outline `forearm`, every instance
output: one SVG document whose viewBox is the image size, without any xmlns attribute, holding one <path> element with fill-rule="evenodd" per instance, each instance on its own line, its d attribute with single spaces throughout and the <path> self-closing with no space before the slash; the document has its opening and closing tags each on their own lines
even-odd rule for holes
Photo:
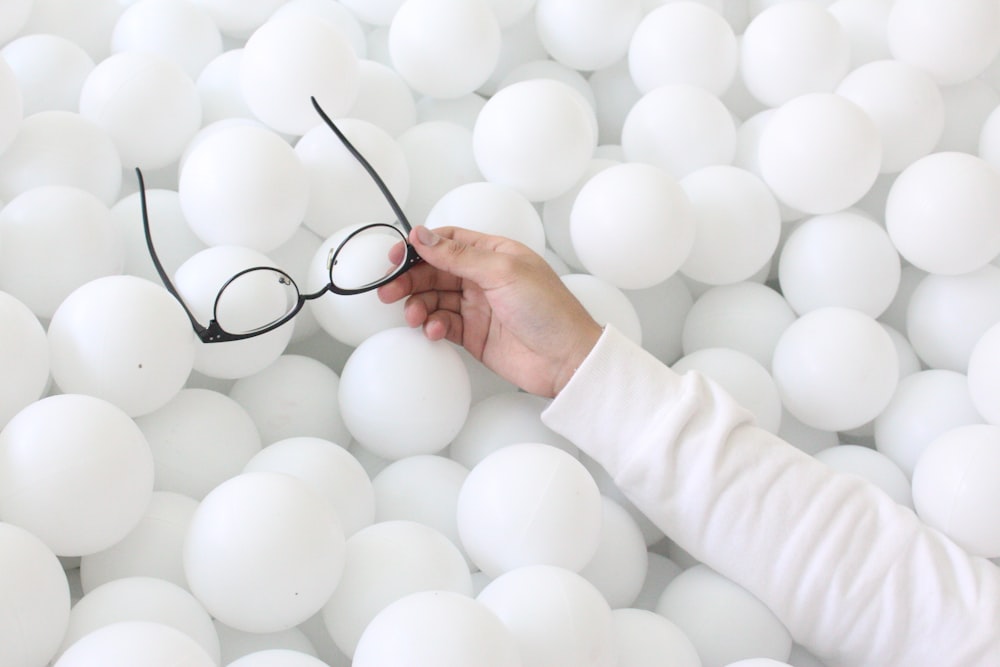
<svg viewBox="0 0 1000 667">
<path fill-rule="evenodd" d="M 970 557 L 867 482 L 831 471 L 827 466 L 751 424 L 751 417 L 716 385 L 693 373 L 680 377 L 609 328 L 574 377 L 544 414 L 544 421 L 604 465 L 630 500 L 689 553 L 759 597 L 786 625 L 796 640 L 837 666 L 1000 665 L 1000 575 L 992 562 Z"/>
</svg>

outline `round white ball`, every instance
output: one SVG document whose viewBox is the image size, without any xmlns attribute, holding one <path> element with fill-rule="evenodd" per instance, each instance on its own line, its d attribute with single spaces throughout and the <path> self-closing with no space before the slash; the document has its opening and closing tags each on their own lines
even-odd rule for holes
<svg viewBox="0 0 1000 667">
<path fill-rule="evenodd" d="M 1000 322 L 990 328 L 979 338 L 970 355 L 967 375 L 971 398 L 975 406 L 986 421 L 992 424 L 1000 425 L 1000 386 L 996 381 L 1000 374 Z"/>
<path fill-rule="evenodd" d="M 431 208 L 447 192 L 460 185 L 483 180 L 483 175 L 477 162 L 473 148 L 473 129 L 453 121 L 436 120 L 421 122 L 407 129 L 397 137 L 410 169 L 410 191 L 407 200 L 407 215 L 413 225 L 422 224 Z"/>
<path fill-rule="evenodd" d="M 913 504 L 909 477 L 896 463 L 880 451 L 861 445 L 844 444 L 824 449 L 813 456 L 838 472 L 859 476 L 871 482 L 899 504 L 911 508 Z"/>
<path fill-rule="evenodd" d="M 0 152 L 6 149 L 14 139 L 18 132 L 24 116 L 24 104 L 17 77 L 5 59 L 0 58 L 0 90 L 3 94 L 0 98 L 4 101 L 0 105 Z"/>
<path fill-rule="evenodd" d="M 64 652 L 52 667 L 84 667 L 97 664 L 107 667 L 129 667 L 141 663 L 146 667 L 171 667 L 180 664 L 190 667 L 214 667 L 216 663 L 200 644 L 182 631 L 165 624 L 147 621 L 120 621 L 100 628 L 81 638 Z"/>
<path fill-rule="evenodd" d="M 702 662 L 694 645 L 676 625 L 661 615 L 649 610 L 632 608 L 613 609 L 612 616 L 618 656 L 618 667 L 641 667 L 660 660 L 669 660 L 668 664 L 678 667 L 702 667 Z"/>
<path fill-rule="evenodd" d="M 45 110 L 77 111 L 80 94 L 84 81 L 96 64 L 81 46 L 66 37 L 50 34 L 31 34 L 21 36 L 8 42 L 0 38 L 0 43 L 6 43 L 0 53 L 15 75 L 22 97 L 24 118 Z"/>
<path fill-rule="evenodd" d="M 46 332 L 40 321 L 25 304 L 7 293 L 0 292 L 0 320 L 5 324 L 0 330 L 0 365 L 5 381 L 0 387 L 0 430 L 19 411 L 41 397 L 49 383 L 50 355 Z"/>
<path fill-rule="evenodd" d="M 33 8 L 34 0 L 12 0 L 4 4 L 0 17 L 0 24 L 4 27 L 0 35 L 0 42 L 6 43 L 14 37 L 25 25 L 29 19 Z"/>
<path fill-rule="evenodd" d="M 628 53 L 630 42 L 643 14 L 641 0 L 599 0 L 582 3 L 571 0 L 537 0 L 534 17 L 540 40 L 547 51 L 554 60 L 577 70 L 590 71 L 606 67 L 618 61 Z"/>
<path fill-rule="evenodd" d="M 449 226 L 458 226 L 488 234 L 502 236 L 521 242 L 539 255 L 544 253 L 546 243 L 545 232 L 539 212 L 526 197 L 511 187 L 489 182 L 477 182 L 460 185 L 447 193 L 437 201 L 427 215 L 425 225 L 431 228 Z"/>
<path fill-rule="evenodd" d="M 646 543 L 642 530 L 630 512 L 619 503 L 606 496 L 602 496 L 602 514 L 600 540 L 596 552 L 579 573 L 599 590 L 613 609 L 631 607 L 639 595 L 646 577 L 648 564 Z"/>
<path fill-rule="evenodd" d="M 576 273 L 561 276 L 561 280 L 570 291 L 584 306 L 592 317 L 602 326 L 612 324 L 627 337 L 638 344 L 642 343 L 643 333 L 640 319 L 635 307 L 623 291 L 609 282 L 590 274 Z"/>
<path fill-rule="evenodd" d="M 172 0 L 138 0 L 127 6 L 119 17 L 112 32 L 110 46 L 112 54 L 133 51 L 151 53 L 161 56 L 178 64 L 192 79 L 196 79 L 206 64 L 223 52 L 223 42 L 221 32 L 209 12 L 197 2 L 176 2 Z"/>
</svg>

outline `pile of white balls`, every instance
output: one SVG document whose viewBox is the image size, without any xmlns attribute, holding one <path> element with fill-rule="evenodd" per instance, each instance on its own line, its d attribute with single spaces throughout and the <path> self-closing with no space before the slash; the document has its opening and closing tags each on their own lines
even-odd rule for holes
<svg viewBox="0 0 1000 667">
<path fill-rule="evenodd" d="M 197 321 L 208 323 L 219 286 L 245 267 L 278 266 L 306 293 L 326 285 L 326 255 L 356 224 L 393 221 L 393 213 L 371 180 L 314 112 L 313 96 L 377 169 L 414 224 L 463 226 L 517 239 L 543 254 L 599 322 L 612 324 L 679 371 L 698 370 L 717 380 L 755 413 L 761 425 L 847 474 L 865 477 L 976 555 L 1000 558 L 1000 141 L 1000 4 L 990 0 L 3 0 L 0 17 L 0 663 L 6 667 L 208 667 L 429 666 L 632 667 L 655 661 L 688 667 L 820 667 L 758 600 L 684 553 L 630 505 L 600 468 L 540 422 L 547 400 L 516 391 L 448 342 L 430 343 L 373 294 L 311 300 L 293 322 L 259 337 L 223 344 L 200 343 L 184 310 L 153 269 L 143 234 L 134 168 L 146 176 L 151 234 L 164 267 Z M 266 289 L 235 305 L 248 314 L 270 306 Z"/>
</svg>

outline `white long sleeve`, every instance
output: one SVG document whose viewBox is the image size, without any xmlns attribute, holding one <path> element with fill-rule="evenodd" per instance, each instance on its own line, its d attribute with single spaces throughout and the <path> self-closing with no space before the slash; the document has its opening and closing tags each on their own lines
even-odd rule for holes
<svg viewBox="0 0 1000 667">
<path fill-rule="evenodd" d="M 972 557 L 867 481 L 839 473 L 752 423 L 752 417 L 717 385 L 696 373 L 679 375 L 609 326 L 572 379 L 542 415 L 544 422 L 604 466 L 626 496 L 673 540 L 692 555 L 757 596 L 785 624 L 794 639 L 833 667 L 1000 667 L 1000 569 L 984 558 Z"/>
</svg>

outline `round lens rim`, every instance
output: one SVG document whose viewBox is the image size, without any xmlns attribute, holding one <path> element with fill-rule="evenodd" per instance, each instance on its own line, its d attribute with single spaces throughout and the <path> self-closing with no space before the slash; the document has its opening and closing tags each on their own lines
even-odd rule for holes
<svg viewBox="0 0 1000 667">
<path fill-rule="evenodd" d="M 219 330 L 230 336 L 249 337 L 263 334 L 279 327 L 293 318 L 301 309 L 303 302 L 302 294 L 295 280 L 285 271 L 277 267 L 269 266 L 255 266 L 240 271 L 227 280 L 220 288 L 215 298 L 213 306 L 213 321 Z M 267 271 L 278 274 L 288 281 L 296 297 L 295 302 L 285 315 L 267 324 L 251 330 L 239 332 L 226 329 L 220 320 L 218 310 L 221 298 L 226 289 L 240 277 L 257 271 Z"/>
<path fill-rule="evenodd" d="M 352 295 L 368 292 L 390 282 L 409 269 L 408 254 L 404 254 L 403 259 L 395 269 L 381 278 L 358 287 L 345 288 L 336 283 L 333 276 L 333 268 L 336 264 L 337 258 L 341 252 L 350 241 L 360 234 L 373 229 L 386 229 L 396 234 L 404 245 L 404 250 L 407 245 L 407 235 L 398 227 L 389 223 L 371 223 L 355 229 L 342 240 L 330 256 L 328 264 L 328 277 L 330 286 L 335 293 L 342 295 Z"/>
</svg>

